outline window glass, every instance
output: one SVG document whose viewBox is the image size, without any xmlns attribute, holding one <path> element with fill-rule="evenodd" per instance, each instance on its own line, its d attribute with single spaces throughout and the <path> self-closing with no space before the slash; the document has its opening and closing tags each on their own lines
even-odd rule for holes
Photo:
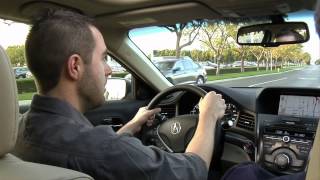
<svg viewBox="0 0 320 180">
<path fill-rule="evenodd" d="M 186 70 L 188 70 L 193 69 L 193 66 L 191 62 L 189 61 L 183 61 L 184 66 Z"/>
<path fill-rule="evenodd" d="M 175 63 L 174 69 L 179 68 L 180 72 L 182 70 L 184 70 L 184 66 L 182 62 L 183 61 L 179 61 Z"/>
<path fill-rule="evenodd" d="M 315 30 L 313 14 L 315 13 L 311 11 L 303 11 L 285 15 L 285 21 L 305 22 L 308 25 L 310 33 L 310 39 L 307 43 L 281 45 L 277 47 L 247 46 L 242 46 L 237 43 L 237 32 L 240 27 L 266 23 L 271 23 L 271 21 L 265 18 L 239 19 L 241 18 L 215 19 L 199 19 L 188 22 L 132 29 L 129 33 L 129 38 L 149 57 L 151 62 L 155 63 L 159 61 L 187 60 L 201 65 L 192 64 L 192 71 L 188 70 L 183 78 L 180 73 L 172 73 L 159 68 L 162 73 L 168 80 L 174 84 L 185 83 L 197 83 L 198 77 L 203 77 L 205 83 L 212 83 L 229 87 L 260 87 L 279 86 L 302 87 L 320 87 L 318 75 L 320 60 L 319 54 L 320 44 Z M 260 33 L 248 36 L 254 43 L 256 38 L 261 39 L 263 34 L 267 33 Z M 185 69 L 191 69 L 190 65 L 185 63 Z"/>
<path fill-rule="evenodd" d="M 105 95 L 106 100 L 120 100 L 124 98 L 125 97 L 127 92 L 129 92 L 129 88 L 132 86 L 126 84 L 131 84 L 131 78 L 132 78 L 131 74 L 127 72 L 127 71 L 122 65 L 117 62 L 117 60 L 112 57 L 108 55 L 107 58 L 107 62 L 110 67 L 111 67 L 112 71 L 112 75 L 108 78 L 107 83 L 105 87 L 106 88 Z"/>
</svg>

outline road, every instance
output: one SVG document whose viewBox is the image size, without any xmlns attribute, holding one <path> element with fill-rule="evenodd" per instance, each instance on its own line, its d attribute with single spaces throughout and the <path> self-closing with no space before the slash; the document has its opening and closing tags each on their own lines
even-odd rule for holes
<svg viewBox="0 0 320 180">
<path fill-rule="evenodd" d="M 247 77 L 227 80 L 219 81 L 215 81 L 209 82 L 207 83 L 212 83 L 224 86 L 231 87 L 269 87 L 276 86 L 305 87 L 309 87 L 320 88 L 320 66 L 314 65 L 301 69 L 287 72 L 268 75 L 263 75 L 252 77 Z"/>
</svg>

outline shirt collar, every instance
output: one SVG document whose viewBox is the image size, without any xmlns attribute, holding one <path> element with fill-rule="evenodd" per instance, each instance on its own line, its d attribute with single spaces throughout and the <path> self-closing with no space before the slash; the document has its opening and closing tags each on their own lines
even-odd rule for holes
<svg viewBox="0 0 320 180">
<path fill-rule="evenodd" d="M 35 110 L 45 111 L 51 113 L 60 115 L 71 118 L 71 119 L 75 120 L 79 120 L 90 124 L 91 125 L 92 125 L 84 115 L 77 110 L 70 104 L 67 102 L 54 97 L 46 96 L 35 94 L 33 97 L 33 99 L 31 104 L 31 108 Z"/>
</svg>

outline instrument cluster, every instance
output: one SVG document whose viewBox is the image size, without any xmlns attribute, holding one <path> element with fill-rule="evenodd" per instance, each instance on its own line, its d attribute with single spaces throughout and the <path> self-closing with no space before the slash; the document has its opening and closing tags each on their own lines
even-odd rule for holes
<svg viewBox="0 0 320 180">
<path fill-rule="evenodd" d="M 236 105 L 233 104 L 229 102 L 226 103 L 226 108 L 224 117 L 221 120 L 222 127 L 226 129 L 234 126 L 237 119 L 239 115 L 239 110 Z M 196 104 L 190 112 L 190 114 L 199 114 L 199 104 Z"/>
</svg>

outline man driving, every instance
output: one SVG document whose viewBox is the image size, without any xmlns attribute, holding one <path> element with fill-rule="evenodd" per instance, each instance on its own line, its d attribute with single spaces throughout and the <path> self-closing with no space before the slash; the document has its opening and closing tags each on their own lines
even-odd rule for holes
<svg viewBox="0 0 320 180">
<path fill-rule="evenodd" d="M 87 173 L 97 180 L 102 179 L 192 179 L 207 179 L 208 169 L 212 158 L 215 126 L 218 119 L 223 116 L 226 106 L 220 94 L 213 92 L 207 93 L 200 103 L 199 121 L 194 135 L 186 149 L 185 153 L 169 153 L 155 147 L 144 146 L 139 139 L 132 136 L 140 131 L 142 124 L 151 125 L 155 114 L 161 111 L 157 108 L 148 110 L 144 107 L 140 109 L 133 119 L 115 133 L 111 127 L 105 125 L 94 127 L 82 113 L 101 105 L 105 102 L 104 94 L 107 78 L 112 72 L 105 60 L 108 51 L 101 33 L 91 19 L 74 12 L 59 10 L 52 12 L 48 12 L 34 22 L 26 41 L 26 58 L 28 67 L 35 77 L 38 89 L 38 94 L 34 95 L 30 109 L 22 118 L 15 153 L 24 160 L 63 167 Z"/>
</svg>

